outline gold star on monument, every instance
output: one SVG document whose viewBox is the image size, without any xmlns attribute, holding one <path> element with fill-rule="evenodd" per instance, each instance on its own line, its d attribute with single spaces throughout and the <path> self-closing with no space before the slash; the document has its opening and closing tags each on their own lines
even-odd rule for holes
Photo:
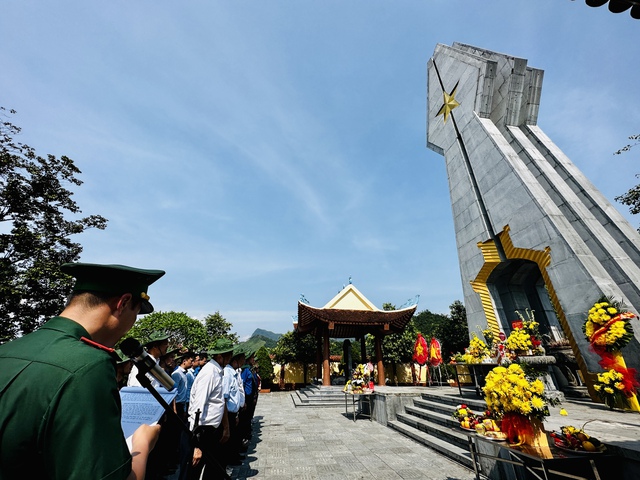
<svg viewBox="0 0 640 480">
<path fill-rule="evenodd" d="M 452 110 L 460 105 L 455 98 L 454 99 L 458 85 L 459 81 L 453 89 L 449 95 L 446 91 L 443 91 L 444 102 L 442 106 L 438 112 L 436 116 L 444 115 L 444 123 L 446 123 L 448 117 Z"/>
</svg>

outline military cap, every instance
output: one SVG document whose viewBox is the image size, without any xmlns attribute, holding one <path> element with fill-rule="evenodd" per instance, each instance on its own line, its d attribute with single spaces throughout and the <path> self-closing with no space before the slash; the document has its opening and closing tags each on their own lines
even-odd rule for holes
<svg viewBox="0 0 640 480">
<path fill-rule="evenodd" d="M 145 348 L 152 344 L 157 343 L 163 342 L 169 339 L 169 335 L 163 331 L 153 331 L 150 335 L 148 341 L 144 344 Z M 172 352 L 168 352 L 164 355 L 168 355 L 171 353 L 176 353 L 180 349 L 176 349 Z"/>
<path fill-rule="evenodd" d="M 114 355 L 117 356 L 116 363 L 119 364 L 127 363 L 127 362 L 131 361 L 130 358 L 125 355 L 120 349 L 115 349 L 114 351 Z"/>
<path fill-rule="evenodd" d="M 178 352 L 179 354 L 180 349 L 173 349 L 175 350 L 168 351 L 166 354 L 163 355 L 159 358 L 163 360 L 171 356 L 174 356 L 176 359 L 177 357 Z"/>
<path fill-rule="evenodd" d="M 245 349 L 243 345 L 237 345 L 233 350 L 233 357 L 237 357 L 242 355 L 246 355 L 246 353 Z"/>
<path fill-rule="evenodd" d="M 76 278 L 73 292 L 84 291 L 110 293 L 130 293 L 134 296 L 142 299 L 140 314 L 153 313 L 153 307 L 147 294 L 148 287 L 166 273 L 161 270 L 147 270 L 121 265 L 110 265 L 83 263 L 66 263 L 61 266 L 61 271 Z"/>
<path fill-rule="evenodd" d="M 196 353 L 192 351 L 189 350 L 184 352 L 179 353 L 176 357 L 176 361 L 181 362 L 186 358 L 194 358 L 196 355 Z"/>
<path fill-rule="evenodd" d="M 212 349 L 207 352 L 210 356 L 218 354 L 228 353 L 229 352 L 233 352 L 234 348 L 233 342 L 226 338 L 219 338 L 215 343 Z"/>
</svg>

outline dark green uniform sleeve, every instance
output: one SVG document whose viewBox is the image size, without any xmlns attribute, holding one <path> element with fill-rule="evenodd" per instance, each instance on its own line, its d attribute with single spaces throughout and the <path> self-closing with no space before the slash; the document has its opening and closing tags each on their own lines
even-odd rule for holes
<svg viewBox="0 0 640 480">
<path fill-rule="evenodd" d="M 105 361 L 93 362 L 75 373 L 60 389 L 53 401 L 47 416 L 43 434 L 39 436 L 41 440 L 40 451 L 44 452 L 46 469 L 53 479 L 67 480 L 106 479 L 112 480 L 125 479 L 131 471 L 131 458 L 120 424 L 121 413 L 120 400 L 112 365 L 107 358 Z"/>
</svg>

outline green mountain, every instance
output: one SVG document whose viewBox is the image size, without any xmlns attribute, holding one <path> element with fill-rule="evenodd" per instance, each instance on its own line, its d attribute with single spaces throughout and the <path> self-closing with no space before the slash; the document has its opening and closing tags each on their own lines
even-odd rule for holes
<svg viewBox="0 0 640 480">
<path fill-rule="evenodd" d="M 250 338 L 246 341 L 242 343 L 243 347 L 250 350 L 256 351 L 264 345 L 268 350 L 274 348 L 278 340 L 282 335 L 271 332 L 266 330 L 260 329 L 256 329 Z"/>
<path fill-rule="evenodd" d="M 251 337 L 251 338 L 256 337 L 264 337 L 264 338 L 273 340 L 277 342 L 282 335 L 282 334 L 273 333 L 273 332 L 265 330 L 258 328 L 253 333 Z"/>
</svg>

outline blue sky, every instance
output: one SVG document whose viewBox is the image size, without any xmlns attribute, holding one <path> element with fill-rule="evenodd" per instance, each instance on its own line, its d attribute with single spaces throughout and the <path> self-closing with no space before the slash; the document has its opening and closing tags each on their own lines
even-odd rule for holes
<svg viewBox="0 0 640 480">
<path fill-rule="evenodd" d="M 626 13 L 614 15 L 605 8 L 589 8 L 580 0 L 332 0 L 116 1 L 111 2 L 0 0 L 0 105 L 18 110 L 12 121 L 23 128 L 21 139 L 42 154 L 68 155 L 83 172 L 75 198 L 85 214 L 98 213 L 110 219 L 106 231 L 89 231 L 76 238 L 84 247 L 82 261 L 164 269 L 168 273 L 149 290 L 157 311 L 179 310 L 199 319 L 218 310 L 243 338 L 259 327 L 282 334 L 291 329 L 300 293 L 314 306 L 324 306 L 352 277 L 354 285 L 379 307 L 387 301 L 398 305 L 420 294 L 418 309 L 444 313 L 462 294 L 444 159 L 426 148 L 426 64 L 438 43 L 460 42 L 528 59 L 529 65 L 545 71 L 538 125 L 611 201 L 636 183 L 638 149 L 620 157 L 611 154 L 640 131 L 639 23 Z M 622 205 L 614 204 L 637 226 Z"/>
</svg>

